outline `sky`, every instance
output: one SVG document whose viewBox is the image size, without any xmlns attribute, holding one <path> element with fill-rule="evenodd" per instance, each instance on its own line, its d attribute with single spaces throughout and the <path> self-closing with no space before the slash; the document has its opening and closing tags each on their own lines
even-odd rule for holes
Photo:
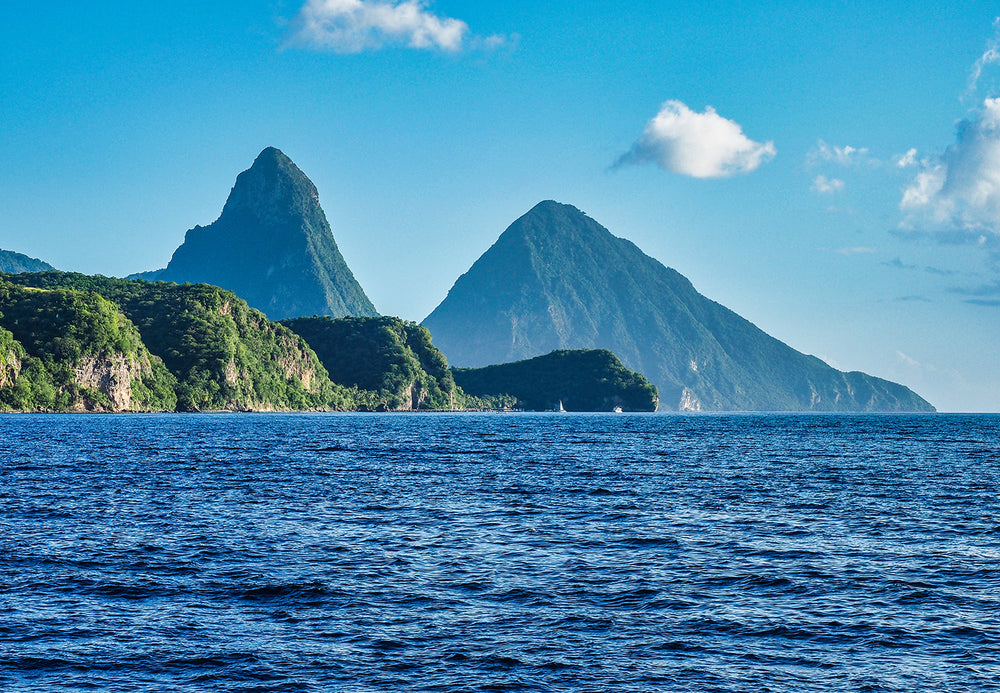
<svg viewBox="0 0 1000 693">
<path fill-rule="evenodd" d="M 0 49 L 0 247 L 43 259 L 60 269 L 117 276 L 164 267 L 189 228 L 216 220 L 236 178 L 267 145 L 280 148 L 312 179 L 346 260 L 379 312 L 420 322 L 506 227 L 542 199 L 570 203 L 692 281 L 700 292 L 737 312 L 773 336 L 842 370 L 859 370 L 906 384 L 943 411 L 1000 411 L 1000 99 L 1000 25 L 996 3 L 882 2 L 695 2 L 295 0 L 177 2 L 5 3 Z"/>
</svg>

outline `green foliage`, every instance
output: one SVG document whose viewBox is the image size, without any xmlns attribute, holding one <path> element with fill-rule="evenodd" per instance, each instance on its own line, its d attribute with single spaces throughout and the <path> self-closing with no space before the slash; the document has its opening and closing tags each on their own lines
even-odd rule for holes
<svg viewBox="0 0 1000 693">
<path fill-rule="evenodd" d="M 516 398 L 515 408 L 531 410 L 552 410 L 561 405 L 566 411 L 611 411 L 618 406 L 624 411 L 655 411 L 657 402 L 657 390 L 641 375 L 625 368 L 614 354 L 606 350 L 559 350 L 546 355 L 527 360 L 475 369 L 453 369 L 455 380 L 463 390 L 471 396 L 503 401 L 503 395 Z"/>
<path fill-rule="evenodd" d="M 205 285 L 180 285 L 126 280 L 69 273 L 50 272 L 8 277 L 20 285 L 48 289 L 73 289 L 65 293 L 100 295 L 106 305 L 119 308 L 138 330 L 135 339 L 162 360 L 162 367 L 154 365 L 151 380 L 138 383 L 138 391 L 157 402 L 167 402 L 175 392 L 176 408 L 183 411 L 215 410 L 300 409 L 354 408 L 352 393 L 331 383 L 320 361 L 303 340 L 288 329 L 273 322 L 228 291 Z M 38 318 L 36 328 L 41 335 L 65 350 L 84 343 L 76 332 L 67 337 L 59 328 L 45 328 L 43 316 Z M 171 374 L 177 383 L 168 388 L 158 375 Z"/>
<path fill-rule="evenodd" d="M 641 372 L 658 387 L 663 409 L 696 408 L 711 410 L 928 411 L 934 408 L 906 387 L 860 374 L 845 374 L 774 339 L 733 312 L 699 294 L 685 277 L 641 252 L 632 242 L 618 238 L 574 207 L 544 201 L 513 223 L 456 283 L 445 299 L 424 322 L 451 363 L 467 367 L 512 361 L 567 348 L 603 348 L 612 350 L 628 368 Z"/>
<path fill-rule="evenodd" d="M 72 408 L 115 409 L 108 392 L 80 384 L 75 368 L 88 362 L 94 368 L 112 371 L 117 363 L 132 373 L 127 396 L 134 409 L 173 409 L 176 400 L 173 393 L 174 380 L 159 359 L 150 355 L 132 322 L 112 303 L 93 292 L 64 288 L 29 288 L 0 280 L 0 385 L 0 407 L 13 410 L 58 410 Z"/>
<path fill-rule="evenodd" d="M 316 352 L 334 382 L 357 389 L 355 396 L 358 405 L 370 409 L 453 409 L 461 406 L 461 395 L 458 391 L 444 355 L 433 345 L 429 331 L 417 324 L 392 317 L 364 318 L 346 318 L 315 317 L 287 320 L 282 323 L 302 337 Z"/>
</svg>

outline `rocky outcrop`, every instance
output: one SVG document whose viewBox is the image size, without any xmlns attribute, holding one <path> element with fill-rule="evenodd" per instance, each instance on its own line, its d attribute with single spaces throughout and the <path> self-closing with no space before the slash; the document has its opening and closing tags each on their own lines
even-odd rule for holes
<svg viewBox="0 0 1000 693">
<path fill-rule="evenodd" d="M 24 354 L 23 348 L 13 338 L 12 334 L 0 327 L 0 388 L 13 384 L 21 371 L 22 363 L 22 358 Z"/>
<path fill-rule="evenodd" d="M 141 355 L 113 352 L 86 356 L 73 367 L 74 381 L 79 388 L 79 398 L 73 408 L 89 411 L 128 412 L 149 410 L 149 404 L 135 394 L 133 387 L 154 373 L 148 354 Z"/>
</svg>

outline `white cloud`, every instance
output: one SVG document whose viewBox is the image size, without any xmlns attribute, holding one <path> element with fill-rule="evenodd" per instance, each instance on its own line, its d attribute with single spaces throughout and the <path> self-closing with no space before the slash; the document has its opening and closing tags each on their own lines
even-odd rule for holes
<svg viewBox="0 0 1000 693">
<path fill-rule="evenodd" d="M 703 114 L 693 111 L 680 101 L 672 100 L 663 104 L 659 113 L 647 124 L 642 137 L 633 144 L 630 150 L 619 158 L 615 166 L 652 162 L 669 171 L 697 178 L 716 178 L 751 172 L 774 157 L 776 152 L 773 142 L 760 143 L 746 138 L 740 125 L 717 114 L 712 106 L 707 106 Z"/>
<path fill-rule="evenodd" d="M 877 163 L 877 161 L 869 157 L 869 150 L 865 148 L 858 148 L 848 145 L 840 147 L 830 145 L 820 139 L 807 156 L 807 164 L 814 165 L 821 162 L 828 162 L 838 164 L 842 166 L 850 166 L 862 162 Z"/>
<path fill-rule="evenodd" d="M 917 149 L 911 148 L 906 153 L 895 158 L 894 161 L 895 165 L 899 168 L 906 168 L 917 165 L 918 161 L 917 156 Z"/>
<path fill-rule="evenodd" d="M 423 0 L 308 0 L 290 23 L 290 32 L 287 44 L 295 47 L 334 51 L 340 53 L 357 53 L 369 50 L 376 50 L 388 44 L 400 44 L 417 49 L 437 49 L 447 51 L 461 50 L 469 32 L 469 26 L 461 20 L 437 16 L 428 11 Z M 482 46 L 491 47 L 503 42 L 502 37 L 493 36 L 478 41 Z"/>
<path fill-rule="evenodd" d="M 1000 99 L 986 99 L 982 108 L 973 120 L 963 121 L 958 127 L 956 142 L 937 160 L 922 163 L 922 168 L 903 191 L 899 208 L 908 215 L 903 225 L 910 228 L 931 225 L 935 230 L 960 231 L 965 237 L 982 245 L 1000 235 Z"/>
<path fill-rule="evenodd" d="M 828 178 L 824 175 L 818 175 L 815 179 L 811 188 L 815 192 L 822 194 L 831 194 L 843 190 L 845 186 L 844 181 L 834 178 Z"/>
</svg>

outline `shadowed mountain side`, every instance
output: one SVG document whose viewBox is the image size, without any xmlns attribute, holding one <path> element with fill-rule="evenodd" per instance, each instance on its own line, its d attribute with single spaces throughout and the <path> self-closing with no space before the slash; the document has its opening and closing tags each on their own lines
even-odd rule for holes
<svg viewBox="0 0 1000 693">
<path fill-rule="evenodd" d="M 289 158 L 277 149 L 270 147 L 263 150 L 250 168 L 239 175 L 219 219 L 207 227 L 197 226 L 189 231 L 165 270 L 140 273 L 132 277 L 184 283 L 205 283 L 229 289 L 274 320 L 305 315 L 376 316 L 376 310 L 356 280 L 339 250 L 313 184 Z"/>
<path fill-rule="evenodd" d="M 633 243 L 618 237 L 572 206 L 546 200 L 515 221 L 454 285 L 445 299 L 424 321 L 453 366 L 482 366 L 528 358 L 559 349 L 611 349 L 627 367 L 644 374 L 659 390 L 661 408 L 671 410 L 869 411 L 933 411 L 931 405 L 904 386 L 860 373 L 843 373 L 774 339 L 740 316 L 699 294 L 685 277 L 641 252 Z"/>
<path fill-rule="evenodd" d="M 14 251 L 0 250 L 0 273 L 12 273 L 37 272 L 53 270 L 52 266 L 45 262 Z"/>
</svg>

